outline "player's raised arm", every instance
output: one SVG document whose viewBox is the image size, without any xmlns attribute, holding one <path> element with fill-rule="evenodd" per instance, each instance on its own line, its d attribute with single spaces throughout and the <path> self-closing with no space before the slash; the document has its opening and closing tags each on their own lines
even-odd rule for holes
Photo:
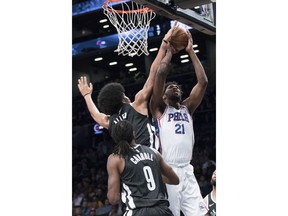
<svg viewBox="0 0 288 216">
<path fill-rule="evenodd" d="M 169 45 L 165 56 L 160 63 L 157 72 L 155 79 L 152 96 L 150 102 L 150 109 L 153 117 L 156 118 L 160 118 L 164 111 L 166 105 L 165 104 L 163 100 L 163 95 L 167 76 L 170 69 L 170 63 L 173 55 L 175 51 L 173 47 Z"/>
<path fill-rule="evenodd" d="M 108 129 L 109 123 L 109 116 L 108 116 L 105 114 L 100 112 L 94 103 L 91 96 L 93 90 L 93 86 L 92 83 L 87 84 L 87 79 L 84 75 L 84 77 L 80 77 L 80 79 L 78 79 L 78 88 L 81 94 L 84 98 L 88 109 L 93 119 L 99 124 L 105 128 Z"/>
<path fill-rule="evenodd" d="M 187 106 L 189 110 L 191 115 L 193 114 L 196 109 L 200 104 L 204 96 L 208 82 L 208 80 L 204 69 L 201 63 L 193 49 L 193 41 L 191 33 L 187 29 L 188 40 L 188 44 L 186 48 L 185 49 L 188 53 L 190 57 L 195 70 L 195 72 L 197 79 L 197 83 L 192 89 L 188 98 L 187 98 L 181 103 L 186 106 Z"/>
<path fill-rule="evenodd" d="M 133 102 L 134 109 L 143 114 L 143 109 L 147 110 L 147 106 L 148 100 L 152 93 L 156 73 L 161 61 L 164 57 L 166 53 L 167 47 L 171 36 L 173 32 L 178 26 L 177 27 L 177 22 L 175 22 L 172 28 L 167 32 L 162 41 L 158 52 L 156 57 L 153 62 L 150 68 L 149 75 L 142 89 L 136 94 L 134 104 Z"/>
</svg>

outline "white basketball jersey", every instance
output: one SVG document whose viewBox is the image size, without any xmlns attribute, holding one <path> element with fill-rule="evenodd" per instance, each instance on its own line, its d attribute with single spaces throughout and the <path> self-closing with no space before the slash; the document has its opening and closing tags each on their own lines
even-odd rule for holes
<svg viewBox="0 0 288 216">
<path fill-rule="evenodd" d="M 179 110 L 173 107 L 168 105 L 165 110 L 162 116 L 158 119 L 159 135 L 161 146 L 162 155 L 164 159 L 167 163 L 182 166 L 189 164 L 192 159 L 192 155 L 194 143 L 194 136 L 193 121 L 191 116 L 186 106 L 181 105 Z"/>
</svg>

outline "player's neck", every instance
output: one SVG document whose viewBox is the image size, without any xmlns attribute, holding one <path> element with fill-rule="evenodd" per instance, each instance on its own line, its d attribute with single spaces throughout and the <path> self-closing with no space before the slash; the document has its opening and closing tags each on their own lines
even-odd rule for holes
<svg viewBox="0 0 288 216">
<path fill-rule="evenodd" d="M 133 148 L 138 145 L 137 144 L 135 141 L 135 140 L 134 138 L 131 142 L 131 147 Z"/>
<path fill-rule="evenodd" d="M 180 109 L 181 105 L 179 101 L 178 102 L 174 101 L 168 101 L 168 104 L 173 107 L 177 109 Z"/>
</svg>

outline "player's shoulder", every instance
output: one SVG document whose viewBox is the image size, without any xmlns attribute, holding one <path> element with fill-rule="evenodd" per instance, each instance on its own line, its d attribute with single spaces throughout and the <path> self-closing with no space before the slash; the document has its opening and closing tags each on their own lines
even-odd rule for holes
<svg viewBox="0 0 288 216">
<path fill-rule="evenodd" d="M 121 110 L 119 111 L 123 110 L 124 111 L 130 110 L 128 109 L 133 109 L 134 110 L 135 109 L 133 105 L 134 103 L 135 102 L 131 103 L 123 103 Z"/>
<path fill-rule="evenodd" d="M 121 158 L 118 154 L 112 153 L 108 156 L 108 158 L 107 162 L 110 163 L 118 163 L 121 159 Z"/>
<path fill-rule="evenodd" d="M 136 148 L 141 149 L 143 150 L 141 151 L 151 152 L 157 154 L 158 151 L 152 147 L 151 147 L 144 145 L 137 144 Z"/>
<path fill-rule="evenodd" d="M 159 151 L 152 147 L 144 146 L 146 147 L 148 152 L 152 154 L 159 160 L 161 156 L 161 153 L 160 155 Z"/>
<path fill-rule="evenodd" d="M 186 104 L 181 103 L 180 106 L 181 109 L 187 109 L 188 111 L 188 108 Z"/>
<path fill-rule="evenodd" d="M 160 152 L 155 149 L 156 148 L 150 147 L 146 147 L 150 149 L 150 151 L 155 152 L 153 153 L 158 154 Z"/>
</svg>

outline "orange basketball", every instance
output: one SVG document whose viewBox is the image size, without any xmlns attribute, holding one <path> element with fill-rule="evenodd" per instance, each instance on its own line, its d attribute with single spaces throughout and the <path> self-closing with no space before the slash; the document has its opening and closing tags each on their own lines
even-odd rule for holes
<svg viewBox="0 0 288 216">
<path fill-rule="evenodd" d="M 172 34 L 170 40 L 170 44 L 174 47 L 177 52 L 185 48 L 187 48 L 186 47 L 188 43 L 188 39 L 187 34 L 185 29 L 181 27 L 177 27 L 173 33 Z"/>
</svg>

